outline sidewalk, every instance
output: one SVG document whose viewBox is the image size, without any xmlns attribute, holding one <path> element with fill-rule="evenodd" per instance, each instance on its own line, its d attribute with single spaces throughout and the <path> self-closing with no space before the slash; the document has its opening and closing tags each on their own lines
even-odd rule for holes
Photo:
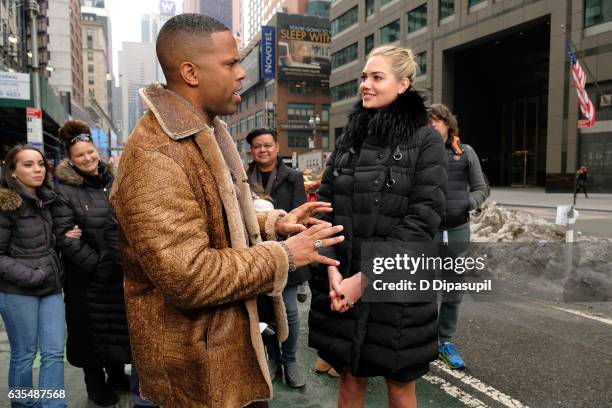
<svg viewBox="0 0 612 408">
<path fill-rule="evenodd" d="M 338 380 L 330 377 L 326 374 L 316 374 L 313 368 L 316 357 L 315 351 L 307 346 L 308 327 L 307 325 L 309 302 L 299 304 L 301 322 L 298 357 L 306 375 L 306 387 L 299 390 L 292 389 L 284 384 L 282 380 L 277 378 L 273 383 L 274 389 L 274 398 L 270 403 L 270 408 L 333 408 L 337 406 Z M 67 394 L 67 404 L 72 408 L 98 408 L 95 404 L 88 400 L 83 380 L 82 370 L 74 367 L 65 362 L 65 383 Z M 460 408 L 466 406 L 442 390 L 423 380 L 418 380 L 417 385 L 417 398 L 419 408 Z M 9 353 L 9 344 L 1 319 L 0 322 L 0 408 L 10 408 L 7 396 Z M 387 394 L 385 382 L 382 378 L 376 378 L 370 381 L 366 406 L 370 408 L 387 407 Z M 127 393 L 122 393 L 120 403 L 114 407 L 127 408 L 131 407 Z M 37 383 L 39 361 L 35 361 L 34 379 Z"/>
<path fill-rule="evenodd" d="M 573 201 L 573 194 L 563 193 L 545 193 L 544 188 L 524 188 L 494 187 L 488 200 L 507 206 L 546 208 L 555 208 L 560 205 L 572 205 Z M 612 194 L 589 194 L 589 198 L 585 199 L 584 194 L 580 193 L 577 197 L 576 206 L 577 210 L 595 211 L 612 212 Z"/>
</svg>

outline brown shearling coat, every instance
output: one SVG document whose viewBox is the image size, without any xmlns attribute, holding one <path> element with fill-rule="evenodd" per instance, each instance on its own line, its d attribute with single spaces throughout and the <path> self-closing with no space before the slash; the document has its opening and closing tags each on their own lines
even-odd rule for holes
<svg viewBox="0 0 612 408">
<path fill-rule="evenodd" d="M 274 223 L 284 212 L 275 211 L 258 217 L 255 213 L 245 172 L 225 124 L 217 118 L 210 128 L 187 100 L 159 85 L 152 85 L 140 91 L 141 95 L 150 109 L 139 122 L 126 144 L 111 197 L 120 225 L 120 240 L 124 264 L 126 305 L 133 356 L 140 376 L 141 395 L 167 408 L 243 407 L 253 401 L 271 399 L 272 389 L 258 323 L 255 296 L 266 292 L 278 300 L 287 280 L 288 262 L 287 254 L 278 242 L 263 242 L 260 231 L 264 231 L 267 239 L 275 239 Z M 281 339 L 288 334 L 283 304 L 276 301 Z"/>
</svg>

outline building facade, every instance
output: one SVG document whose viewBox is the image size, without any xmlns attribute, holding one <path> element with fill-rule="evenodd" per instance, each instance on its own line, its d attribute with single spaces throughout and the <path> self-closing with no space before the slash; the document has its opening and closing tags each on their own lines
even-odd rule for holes
<svg viewBox="0 0 612 408">
<path fill-rule="evenodd" d="M 144 107 L 141 99 L 138 93 L 139 89 L 157 81 L 158 70 L 156 62 L 155 43 L 148 43 L 122 42 L 122 49 L 118 52 L 119 64 L 120 85 L 122 96 L 122 131 L 125 141 L 144 112 Z"/>
<path fill-rule="evenodd" d="M 83 55 L 83 80 L 86 90 L 84 106 L 96 117 L 101 116 L 101 112 L 97 112 L 99 106 L 103 111 L 103 114 L 109 117 L 112 115 L 111 106 L 111 76 L 112 68 L 110 58 L 112 54 L 109 46 L 110 42 L 108 20 L 108 14 L 105 9 L 90 7 L 82 7 L 82 12 L 81 16 L 82 20 Z M 98 117 L 98 122 L 102 119 Z"/>
<path fill-rule="evenodd" d="M 370 49 L 385 43 L 412 48 L 418 67 L 418 74 L 414 86 L 428 91 L 430 102 L 441 102 L 450 106 L 458 116 L 462 140 L 474 145 L 480 156 L 483 168 L 493 185 L 545 186 L 548 192 L 572 190 L 575 171 L 581 164 L 589 167 L 593 190 L 612 192 L 612 113 L 609 101 L 612 90 L 612 2 L 603 0 L 568 1 L 519 0 L 338 0 L 333 2 L 330 14 L 333 39 L 331 48 L 332 58 L 331 90 L 332 104 L 330 123 L 335 137 L 340 135 L 352 107 L 359 99 L 358 90 L 360 74 Z M 578 129 L 579 109 L 567 51 L 567 38 L 573 43 L 583 67 L 589 68 L 587 90 L 596 109 L 598 121 L 592 129 Z"/>
<path fill-rule="evenodd" d="M 60 99 L 56 88 L 50 85 L 49 80 L 55 73 L 54 68 L 50 61 L 50 17 L 56 11 L 47 0 L 36 2 L 38 6 L 35 13 L 39 66 L 38 71 L 32 68 L 33 54 L 31 35 L 31 16 L 28 8 L 24 8 L 22 2 L 8 1 L 0 1 L 0 152 L 0 161 L 14 144 L 29 142 L 26 115 L 28 108 L 40 107 L 40 113 L 42 145 L 52 166 L 62 157 L 62 145 L 57 136 L 57 128 L 68 116 L 69 103 L 66 106 L 66 99 Z M 34 88 L 38 82 L 39 99 L 35 98 Z M 65 7 L 66 22 L 69 17 L 69 7 Z M 66 71 L 70 74 L 71 68 L 68 63 Z M 67 94 L 70 95 L 71 87 L 67 87 Z M 39 76 L 39 81 L 34 80 L 35 75 Z M 70 61 L 69 55 L 66 59 Z"/>
<path fill-rule="evenodd" d="M 328 19 L 316 17 L 278 13 L 272 17 L 268 26 L 259 41 L 252 41 L 250 45 L 242 51 L 241 66 L 248 74 L 243 83 L 242 100 L 235 115 L 226 118 L 230 132 L 235 139 L 244 161 L 248 161 L 250 149 L 245 139 L 250 130 L 260 127 L 271 127 L 277 130 L 281 156 L 288 159 L 316 150 L 329 150 L 329 111 L 330 107 L 328 79 L 330 70 L 329 59 L 329 46 L 331 39 Z"/>
<path fill-rule="evenodd" d="M 244 31 L 244 44 L 249 44 L 259 33 L 262 25 L 266 25 L 278 11 L 285 13 L 307 15 L 308 0 L 270 0 L 266 2 L 258 0 L 243 0 Z"/>
</svg>

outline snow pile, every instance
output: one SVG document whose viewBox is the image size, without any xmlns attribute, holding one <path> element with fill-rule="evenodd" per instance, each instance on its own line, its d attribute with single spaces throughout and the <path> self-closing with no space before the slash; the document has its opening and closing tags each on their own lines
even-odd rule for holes
<svg viewBox="0 0 612 408">
<path fill-rule="evenodd" d="M 471 219 L 471 240 L 477 242 L 519 242 L 542 241 L 551 241 L 556 242 L 565 240 L 565 228 L 552 223 L 522 210 L 513 210 L 497 206 L 496 202 L 486 202 L 481 209 L 472 212 Z"/>
</svg>

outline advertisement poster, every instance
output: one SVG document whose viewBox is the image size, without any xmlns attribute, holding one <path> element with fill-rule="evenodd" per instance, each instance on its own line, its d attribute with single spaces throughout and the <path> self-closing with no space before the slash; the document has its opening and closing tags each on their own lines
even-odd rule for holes
<svg viewBox="0 0 612 408">
<path fill-rule="evenodd" d="M 315 17 L 287 14 L 278 16 L 278 55 L 280 80 L 316 81 L 328 79 L 331 69 L 330 52 L 331 32 L 328 20 Z"/>
</svg>

